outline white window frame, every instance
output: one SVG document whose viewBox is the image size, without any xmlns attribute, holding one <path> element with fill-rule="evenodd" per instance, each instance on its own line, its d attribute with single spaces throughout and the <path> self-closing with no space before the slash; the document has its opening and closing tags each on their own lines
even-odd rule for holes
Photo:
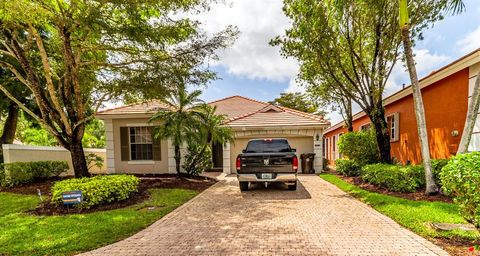
<svg viewBox="0 0 480 256">
<path fill-rule="evenodd" d="M 130 126 L 128 127 L 129 145 L 129 157 L 130 161 L 128 162 L 148 163 L 153 162 L 153 140 L 150 136 L 150 138 L 145 138 L 146 142 L 136 142 L 132 143 L 132 138 L 131 129 L 143 129 L 141 128 L 147 129 L 151 129 L 150 134 L 153 132 L 152 127 L 153 126 Z M 132 145 L 152 145 L 151 154 L 151 159 L 132 159 Z M 145 135 L 147 133 L 143 134 L 141 133 L 140 136 Z M 149 144 L 148 142 L 149 139 Z"/>
<path fill-rule="evenodd" d="M 390 142 L 395 142 L 399 141 L 399 127 L 400 129 L 399 122 L 399 113 L 397 112 L 387 116 L 387 124 L 389 121 L 389 119 L 392 120 L 390 124 L 389 133 Z"/>
</svg>

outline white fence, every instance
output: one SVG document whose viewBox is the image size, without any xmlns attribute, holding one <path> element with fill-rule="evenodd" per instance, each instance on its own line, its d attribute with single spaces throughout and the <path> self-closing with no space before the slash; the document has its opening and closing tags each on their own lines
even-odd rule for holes
<svg viewBox="0 0 480 256">
<path fill-rule="evenodd" d="M 62 147 L 33 146 L 29 145 L 5 144 L 1 147 L 3 148 L 4 163 L 22 162 L 45 161 L 49 160 L 54 161 L 67 161 L 70 167 L 68 173 L 69 175 L 73 175 L 73 170 L 72 165 L 71 156 L 69 151 Z M 94 153 L 104 159 L 103 167 L 99 168 L 95 166 L 90 169 L 90 173 L 106 173 L 106 169 L 107 165 L 106 160 L 106 149 L 98 149 L 86 148 L 84 150 L 86 154 Z"/>
</svg>

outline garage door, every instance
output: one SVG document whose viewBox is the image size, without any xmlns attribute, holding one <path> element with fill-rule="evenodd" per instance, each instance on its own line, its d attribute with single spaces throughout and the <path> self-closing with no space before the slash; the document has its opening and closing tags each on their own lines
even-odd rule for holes
<svg viewBox="0 0 480 256">
<path fill-rule="evenodd" d="M 312 153 L 314 149 L 313 146 L 313 137 L 290 137 L 277 135 L 274 137 L 281 138 L 287 138 L 291 147 L 297 149 L 296 154 L 298 158 L 303 153 Z M 231 172 L 236 174 L 235 163 L 236 157 L 241 154 L 242 150 L 246 148 L 248 141 L 255 138 L 239 138 L 235 139 L 235 143 L 231 145 Z M 265 138 L 263 137 L 256 137 L 259 138 Z"/>
</svg>

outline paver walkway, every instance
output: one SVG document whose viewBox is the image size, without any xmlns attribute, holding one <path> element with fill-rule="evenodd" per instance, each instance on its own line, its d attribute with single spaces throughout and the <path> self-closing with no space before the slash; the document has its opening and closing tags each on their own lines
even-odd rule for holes
<svg viewBox="0 0 480 256">
<path fill-rule="evenodd" d="M 349 196 L 331 184 L 314 175 L 299 177 L 301 184 L 297 191 L 288 191 L 281 187 L 263 188 L 259 185 L 253 190 L 241 193 L 235 178 L 229 177 L 215 185 L 144 230 L 120 242 L 86 253 L 86 255 L 448 255 L 445 251 L 426 240 L 400 226 L 392 220 L 377 212 L 368 206 Z"/>
</svg>

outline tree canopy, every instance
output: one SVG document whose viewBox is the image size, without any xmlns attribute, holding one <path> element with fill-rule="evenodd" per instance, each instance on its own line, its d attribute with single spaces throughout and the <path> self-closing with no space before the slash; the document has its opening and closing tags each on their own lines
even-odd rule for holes
<svg viewBox="0 0 480 256">
<path fill-rule="evenodd" d="M 319 110 L 319 106 L 306 95 L 299 92 L 293 93 L 281 93 L 279 97 L 276 98 L 272 101 L 270 103 L 281 106 L 301 111 L 308 113 L 319 114 L 324 114 L 324 111 Z"/>
<path fill-rule="evenodd" d="M 203 84 L 214 78 L 216 73 L 209 71 L 205 61 L 216 57 L 216 50 L 227 47 L 235 37 L 236 31 L 230 27 L 209 37 L 199 29 L 199 23 L 186 17 L 185 13 L 207 10 L 210 0 L 163 0 L 127 1 L 105 0 L 19 0 L 19 1 L 0 1 L 0 67 L 9 70 L 12 74 L 11 79 L 17 80 L 32 93 L 38 113 L 21 102 L 4 83 L 0 84 L 0 90 L 9 98 L 50 132 L 61 145 L 72 152 L 72 161 L 76 176 L 87 176 L 88 172 L 81 143 L 86 123 L 105 100 L 136 98 L 148 99 L 161 97 L 167 94 L 180 84 Z"/>
</svg>

